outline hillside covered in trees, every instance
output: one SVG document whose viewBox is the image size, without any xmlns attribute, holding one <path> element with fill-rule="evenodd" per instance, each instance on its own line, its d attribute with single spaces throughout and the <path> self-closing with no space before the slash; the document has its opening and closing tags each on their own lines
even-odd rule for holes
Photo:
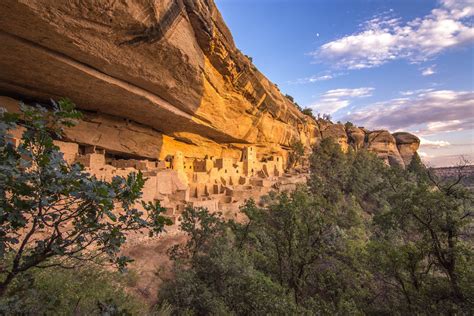
<svg viewBox="0 0 474 316">
<path fill-rule="evenodd" d="M 311 158 L 311 178 L 309 183 L 293 192 L 269 196 L 269 207 L 259 208 L 250 200 L 242 209 L 249 219 L 244 223 L 224 221 L 217 214 L 210 214 L 203 210 L 188 209 L 181 227 L 189 236 L 188 244 L 173 249 L 170 254 L 175 262 L 175 277 L 167 281 L 160 292 L 160 302 L 169 302 L 178 314 L 275 314 L 340 315 L 369 314 L 373 315 L 452 314 L 469 315 L 473 310 L 472 194 L 459 184 L 438 182 L 418 160 L 414 159 L 407 170 L 389 168 L 373 155 L 365 151 L 342 153 L 339 146 L 330 140 L 324 140 L 315 148 Z"/>
<path fill-rule="evenodd" d="M 118 177 L 110 184 L 98 180 L 83 171 L 79 164 L 68 165 L 52 141 L 52 134 L 61 135 L 61 125 L 71 125 L 79 115 L 68 102 L 55 103 L 54 111 L 24 107 L 22 116 L 1 113 L 0 149 L 0 229 L 1 271 L 0 310 L 2 314 L 205 315 L 411 315 L 472 315 L 474 305 L 473 224 L 472 193 L 455 180 L 440 180 L 421 164 L 417 155 L 406 169 L 388 166 L 367 150 L 342 152 L 340 146 L 329 137 L 314 147 L 310 160 L 310 180 L 292 192 L 270 193 L 262 204 L 249 199 L 241 209 L 246 220 L 240 221 L 229 220 L 204 208 L 187 208 L 182 214 L 180 229 L 187 237 L 184 242 L 166 249 L 172 264 L 171 273 L 155 275 L 163 281 L 151 307 L 131 290 L 134 285 L 134 270 L 126 270 L 128 259 L 120 255 L 120 248 L 130 231 L 144 231 L 159 235 L 167 223 L 159 205 L 143 205 L 146 214 L 134 208 L 145 179 L 139 174 L 123 178 Z M 8 132 L 18 124 L 25 128 L 21 145 L 13 144 Z M 112 263 L 119 267 L 120 273 L 105 267 Z M 121 204 L 119 214 L 111 210 L 115 203 Z"/>
</svg>

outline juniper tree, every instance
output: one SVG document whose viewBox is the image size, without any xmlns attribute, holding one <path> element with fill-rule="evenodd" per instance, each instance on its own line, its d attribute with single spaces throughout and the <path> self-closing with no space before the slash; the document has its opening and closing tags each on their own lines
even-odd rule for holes
<svg viewBox="0 0 474 316">
<path fill-rule="evenodd" d="M 291 145 L 291 150 L 289 154 L 288 163 L 289 168 L 293 168 L 294 167 L 300 163 L 304 155 L 304 147 L 303 143 L 299 140 L 295 140 Z"/>
<path fill-rule="evenodd" d="M 33 268 L 72 267 L 91 261 L 103 264 L 108 263 L 124 268 L 130 259 L 120 255 L 120 249 L 126 240 L 127 232 L 146 231 L 151 235 L 160 233 L 168 221 L 159 214 L 163 211 L 159 204 L 141 202 L 141 210 L 137 209 L 141 196 L 141 191 L 146 180 L 141 173 L 132 173 L 126 177 L 114 177 L 111 183 L 99 180 L 85 171 L 80 164 L 67 164 L 53 139 L 62 137 L 64 127 L 71 127 L 81 115 L 69 100 L 62 100 L 57 103 L 53 101 L 50 109 L 40 106 L 33 107 L 20 104 L 21 114 L 8 113 L 4 109 L 0 114 L 0 291 L 0 296 L 4 295 L 8 287 L 16 277 Z M 19 145 L 13 142 L 11 132 L 20 127 L 24 130 Z"/>
</svg>

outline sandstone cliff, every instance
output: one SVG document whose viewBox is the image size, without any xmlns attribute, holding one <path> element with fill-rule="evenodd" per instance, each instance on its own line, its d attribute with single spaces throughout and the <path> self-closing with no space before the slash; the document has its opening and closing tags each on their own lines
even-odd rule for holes
<svg viewBox="0 0 474 316">
<path fill-rule="evenodd" d="M 163 159 L 179 150 L 187 157 L 202 158 L 206 156 L 240 158 L 243 146 L 256 145 L 262 157 L 273 155 L 286 156 L 292 142 L 299 139 L 308 147 L 322 137 L 335 137 L 345 150 L 350 144 L 356 148 L 366 147 L 376 152 L 390 163 L 404 166 L 409 160 L 420 144 L 416 137 L 395 137 L 386 132 L 367 133 L 357 128 L 348 130 L 342 125 L 317 122 L 301 113 L 235 46 L 231 34 L 212 0 L 165 0 L 157 1 L 135 0 L 119 1 L 111 0 L 95 1 L 73 0 L 69 1 L 45 0 L 2 0 L 0 4 L 0 94 L 24 100 L 46 101 L 50 98 L 69 97 L 86 113 L 84 122 L 67 134 L 69 141 L 98 146 L 110 152 L 146 158 Z"/>
<path fill-rule="evenodd" d="M 324 137 L 333 137 L 345 151 L 351 146 L 356 149 L 366 148 L 375 152 L 388 163 L 404 166 L 410 161 L 420 142 L 412 134 L 398 133 L 392 135 L 386 131 L 371 132 L 361 128 L 312 119 L 304 115 L 236 48 L 230 33 L 212 0 L 99 0 L 0 0 L 0 106 L 12 111 L 17 110 L 19 100 L 41 102 L 48 102 L 50 98 L 68 97 L 86 114 L 77 127 L 66 131 L 66 139 L 57 142 L 67 161 L 80 161 L 93 176 L 108 180 L 115 176 L 126 176 L 130 171 L 141 170 L 148 180 L 143 191 L 144 201 L 159 201 L 166 210 L 165 215 L 178 224 L 184 205 L 203 206 L 211 211 L 220 210 L 228 217 L 239 220 L 238 208 L 244 200 L 251 197 L 255 200 L 273 190 L 291 190 L 299 183 L 306 182 L 306 175 L 284 170 L 284 162 L 293 141 L 301 140 L 308 149 Z M 129 236 L 125 253 L 135 259 L 134 267 L 139 271 L 139 293 L 156 293 L 156 265 L 168 260 L 162 251 L 175 242 L 183 242 L 184 237 L 177 233 L 175 224 L 159 239 L 150 239 L 139 236 Z"/>
</svg>

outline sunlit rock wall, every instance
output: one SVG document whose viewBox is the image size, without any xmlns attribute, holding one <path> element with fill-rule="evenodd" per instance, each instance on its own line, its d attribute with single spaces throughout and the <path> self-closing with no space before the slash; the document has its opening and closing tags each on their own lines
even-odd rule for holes
<svg viewBox="0 0 474 316">
<path fill-rule="evenodd" d="M 292 143 L 300 139 L 308 149 L 322 137 L 334 137 L 346 151 L 350 144 L 359 144 L 360 140 L 351 130 L 349 137 L 343 125 L 316 122 L 311 118 L 302 114 L 236 47 L 231 34 L 212 0 L 168 0 L 154 1 L 136 0 L 118 1 L 112 0 L 92 1 L 74 0 L 68 1 L 46 0 L 2 0 L 0 7 L 0 94 L 18 99 L 47 102 L 51 98 L 69 97 L 85 114 L 84 121 L 77 127 L 67 132 L 68 140 L 102 147 L 108 151 L 161 160 L 179 150 L 187 157 L 201 158 L 209 156 L 239 159 L 243 147 L 254 144 L 262 157 L 280 155 L 286 158 Z M 410 153 L 414 148 L 401 143 L 382 150 L 395 158 L 397 149 L 404 151 L 393 162 L 401 164 L 410 159 Z M 369 140 L 368 147 L 374 151 L 380 150 L 379 139 Z"/>
</svg>

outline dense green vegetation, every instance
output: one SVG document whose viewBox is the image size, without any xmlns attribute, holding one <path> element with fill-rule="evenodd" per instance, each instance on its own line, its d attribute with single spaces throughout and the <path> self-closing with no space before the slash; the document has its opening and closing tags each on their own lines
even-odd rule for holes
<svg viewBox="0 0 474 316">
<path fill-rule="evenodd" d="M 175 263 L 175 277 L 167 281 L 160 291 L 160 301 L 170 303 L 176 314 L 191 315 L 305 314 L 344 315 L 360 314 L 387 315 L 432 314 L 472 315 L 474 300 L 474 277 L 472 233 L 472 196 L 461 186 L 446 186 L 432 181 L 418 159 L 414 159 L 407 171 L 387 167 L 371 153 L 361 151 L 344 154 L 336 143 L 326 138 L 314 151 L 311 157 L 311 179 L 308 187 L 301 187 L 290 194 L 271 195 L 268 200 L 269 206 L 261 209 L 251 200 L 241 209 L 249 219 L 244 223 L 227 222 L 218 214 L 209 214 L 206 210 L 188 208 L 183 215 L 181 229 L 189 235 L 189 243 L 173 248 L 170 254 Z"/>
<path fill-rule="evenodd" d="M 407 170 L 387 167 L 375 155 L 363 150 L 343 153 L 333 140 L 325 139 L 314 149 L 310 159 L 310 178 L 307 185 L 298 187 L 294 192 L 268 195 L 264 208 L 251 199 L 241 208 L 248 220 L 236 222 L 201 208 L 187 208 L 182 215 L 181 230 L 188 236 L 187 243 L 172 247 L 168 252 L 173 264 L 173 273 L 161 286 L 155 307 L 148 308 L 125 289 L 133 286 L 133 273 L 122 274 L 101 268 L 104 263 L 113 263 L 123 268 L 129 260 L 119 255 L 127 231 L 145 228 L 152 234 L 160 233 L 166 222 L 160 215 L 160 205 L 144 204 L 146 215 L 134 208 L 145 179 L 139 174 L 105 183 L 85 173 L 80 165 L 67 165 L 52 140 L 63 132 L 61 127 L 71 125 L 79 116 L 68 101 L 61 101 L 49 110 L 24 106 L 22 115 L 0 114 L 0 314 L 45 314 L 118 315 L 135 314 L 226 315 L 471 315 L 474 311 L 473 219 L 472 194 L 457 181 L 441 181 L 424 167 L 416 155 Z M 25 128 L 22 144 L 15 147 L 7 133 L 18 125 Z M 305 151 L 302 143 L 294 143 L 292 163 L 298 163 Z M 123 212 L 112 212 L 117 203 Z"/>
<path fill-rule="evenodd" d="M 90 265 L 73 269 L 57 268 L 53 269 L 33 269 L 16 279 L 9 289 L 8 295 L 0 299 L 0 314 L 13 315 L 95 315 L 125 315 L 130 314 L 139 315 L 148 313 L 146 305 L 135 296 L 127 293 L 126 288 L 134 285 L 135 279 L 131 273 L 122 273 L 106 271 L 96 266 Z"/>
</svg>

